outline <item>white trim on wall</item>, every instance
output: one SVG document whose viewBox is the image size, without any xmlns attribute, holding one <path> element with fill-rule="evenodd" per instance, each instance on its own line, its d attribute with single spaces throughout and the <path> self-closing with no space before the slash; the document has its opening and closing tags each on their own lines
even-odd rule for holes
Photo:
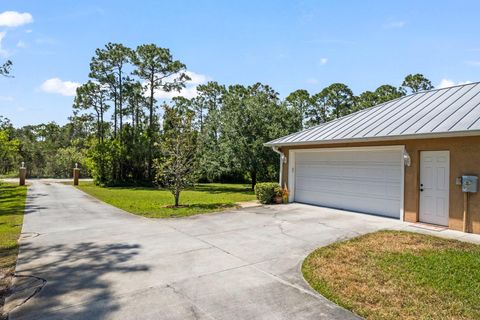
<svg viewBox="0 0 480 320">
<path fill-rule="evenodd" d="M 403 144 L 401 147 L 401 159 L 400 163 L 401 169 L 401 177 L 402 175 L 401 182 L 401 188 L 400 207 L 400 219 L 401 221 L 405 221 L 404 199 L 405 193 L 405 166 L 404 153 L 406 152 L 406 148 Z"/>
<path fill-rule="evenodd" d="M 289 150 L 288 167 L 288 182 L 289 198 L 289 202 L 294 202 L 295 196 L 294 198 L 295 187 L 294 189 L 295 183 L 295 154 L 296 150 Z"/>
</svg>

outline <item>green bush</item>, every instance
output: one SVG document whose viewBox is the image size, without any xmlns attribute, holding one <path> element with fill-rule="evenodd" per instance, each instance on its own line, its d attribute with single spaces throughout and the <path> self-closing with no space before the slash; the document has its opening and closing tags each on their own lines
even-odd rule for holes
<svg viewBox="0 0 480 320">
<path fill-rule="evenodd" d="M 279 184 L 277 183 L 270 182 L 268 183 L 257 183 L 255 186 L 255 193 L 258 200 L 263 204 L 270 204 L 274 202 L 274 198 L 277 196 L 282 196 L 282 190 Z"/>
</svg>

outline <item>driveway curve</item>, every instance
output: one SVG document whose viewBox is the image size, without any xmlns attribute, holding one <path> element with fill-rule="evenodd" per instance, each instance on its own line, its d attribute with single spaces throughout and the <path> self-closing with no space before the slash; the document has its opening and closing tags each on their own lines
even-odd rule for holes
<svg viewBox="0 0 480 320">
<path fill-rule="evenodd" d="M 15 282 L 14 293 L 7 301 L 7 307 L 11 309 L 10 319 L 224 319 L 359 319 L 356 315 L 337 306 L 310 289 L 303 279 L 300 270 L 301 264 L 306 255 L 316 248 L 340 240 L 385 228 L 399 227 L 400 221 L 338 210 L 298 204 L 256 207 L 227 212 L 176 219 L 156 220 L 135 216 L 97 200 L 71 186 L 50 182 L 35 181 L 29 189 Z"/>
</svg>

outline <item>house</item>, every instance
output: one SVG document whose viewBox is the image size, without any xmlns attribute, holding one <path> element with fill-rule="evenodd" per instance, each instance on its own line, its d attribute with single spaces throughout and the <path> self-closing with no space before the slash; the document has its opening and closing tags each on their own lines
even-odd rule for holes
<svg viewBox="0 0 480 320">
<path fill-rule="evenodd" d="M 420 92 L 393 100 L 272 141 L 266 144 L 282 155 L 280 184 L 289 188 L 289 201 L 311 204 L 391 217 L 410 222 L 421 222 L 444 226 L 454 229 L 480 233 L 480 195 L 475 192 L 462 192 L 462 183 L 469 183 L 461 176 L 480 176 L 480 82 L 446 88 Z M 469 188 L 475 187 L 475 177 L 473 177 Z"/>
</svg>

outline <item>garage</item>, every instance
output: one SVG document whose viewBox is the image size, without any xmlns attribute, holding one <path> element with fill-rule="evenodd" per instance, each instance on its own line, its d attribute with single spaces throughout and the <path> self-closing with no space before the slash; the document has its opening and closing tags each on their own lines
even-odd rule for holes
<svg viewBox="0 0 480 320">
<path fill-rule="evenodd" d="M 477 181 L 480 176 L 480 82 L 420 92 L 399 98 L 331 120 L 273 140 L 265 144 L 279 155 L 279 183 L 283 188 L 288 187 L 289 202 L 298 202 L 398 218 L 404 221 L 440 226 L 455 230 L 480 234 L 480 193 L 464 187 L 464 182 Z"/>
<path fill-rule="evenodd" d="M 392 147 L 348 148 L 330 148 L 299 150 L 290 150 L 290 164 L 292 176 L 289 187 L 293 201 L 386 216 L 400 218 L 402 214 L 403 192 L 403 146 L 390 146 Z"/>
</svg>

